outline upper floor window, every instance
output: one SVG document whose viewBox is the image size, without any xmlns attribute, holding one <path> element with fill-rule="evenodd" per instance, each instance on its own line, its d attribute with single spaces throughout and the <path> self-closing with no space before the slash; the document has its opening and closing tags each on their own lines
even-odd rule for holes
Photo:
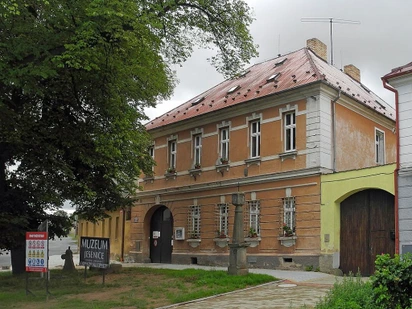
<svg viewBox="0 0 412 309">
<path fill-rule="evenodd" d="M 250 122 L 250 156 L 251 158 L 255 158 L 260 156 L 260 122 L 259 120 L 255 120 Z"/>
<path fill-rule="evenodd" d="M 219 214 L 218 223 L 218 236 L 227 236 L 229 231 L 228 224 L 228 219 L 229 205 L 226 203 L 221 203 L 217 205 Z"/>
<path fill-rule="evenodd" d="M 283 235 L 286 236 L 293 236 L 295 232 L 296 228 L 295 223 L 295 198 L 293 197 L 288 197 L 283 199 Z"/>
<path fill-rule="evenodd" d="M 189 207 L 188 227 L 188 237 L 191 238 L 200 238 L 200 230 L 201 224 L 200 226 L 201 220 L 200 222 L 201 218 L 200 206 L 198 205 L 193 205 Z"/>
<path fill-rule="evenodd" d="M 169 151 L 169 168 L 175 169 L 176 167 L 177 149 L 177 145 L 176 140 L 173 140 L 169 141 L 168 149 Z"/>
<path fill-rule="evenodd" d="M 229 160 L 229 128 L 227 127 L 220 129 L 220 155 L 221 161 L 222 163 Z"/>
<path fill-rule="evenodd" d="M 148 149 L 149 156 L 154 160 L 154 146 L 150 146 Z M 152 168 L 152 172 L 154 171 L 154 167 L 155 167 L 153 164 Z"/>
<path fill-rule="evenodd" d="M 290 112 L 292 113 L 288 113 L 284 114 L 284 133 L 285 147 L 285 151 L 291 151 L 296 150 L 296 123 L 295 112 Z"/>
<path fill-rule="evenodd" d="M 201 159 L 202 142 L 202 138 L 200 134 L 198 134 L 193 136 L 193 146 L 194 162 L 195 167 L 198 166 L 200 167 Z"/>
<path fill-rule="evenodd" d="M 384 132 L 378 129 L 375 129 L 375 161 L 377 164 L 381 164 L 381 165 L 385 163 L 384 152 L 385 154 L 385 137 Z"/>
</svg>

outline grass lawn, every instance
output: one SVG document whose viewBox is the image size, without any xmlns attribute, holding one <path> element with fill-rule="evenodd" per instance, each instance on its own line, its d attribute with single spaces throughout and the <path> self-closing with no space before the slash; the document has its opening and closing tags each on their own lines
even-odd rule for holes
<svg viewBox="0 0 412 309">
<path fill-rule="evenodd" d="M 106 274 L 105 285 L 102 285 L 102 277 L 99 271 L 88 272 L 84 280 L 84 271 L 78 270 L 73 274 L 69 275 L 59 270 L 52 270 L 49 285 L 49 290 L 52 295 L 46 300 L 45 279 L 40 279 L 40 273 L 29 273 L 29 289 L 36 296 L 25 294 L 25 276 L 13 276 L 8 272 L 0 273 L 0 308 L 28 308 L 32 309 L 51 308 L 154 308 L 240 289 L 273 281 L 278 279 L 267 275 L 251 274 L 244 276 L 230 276 L 224 271 L 209 271 L 194 269 L 178 270 L 143 268 L 124 268 L 118 273 Z"/>
</svg>

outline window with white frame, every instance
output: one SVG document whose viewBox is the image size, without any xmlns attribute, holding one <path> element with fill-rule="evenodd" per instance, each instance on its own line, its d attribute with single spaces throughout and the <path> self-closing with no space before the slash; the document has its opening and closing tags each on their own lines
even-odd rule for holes
<svg viewBox="0 0 412 309">
<path fill-rule="evenodd" d="M 285 147 L 285 151 L 291 151 L 296 150 L 296 121 L 295 112 L 292 112 L 284 114 L 284 133 Z"/>
<path fill-rule="evenodd" d="M 176 167 L 177 149 L 177 145 L 176 140 L 173 140 L 169 141 L 169 169 L 175 169 Z"/>
<path fill-rule="evenodd" d="M 191 238 L 200 238 L 201 217 L 200 205 L 193 205 L 189 207 L 188 226 L 188 237 Z"/>
<path fill-rule="evenodd" d="M 223 236 L 221 235 L 227 236 L 229 231 L 228 228 L 228 222 L 229 216 L 228 218 L 229 207 L 228 203 L 221 203 L 217 205 L 217 206 L 219 214 L 218 220 L 218 231 L 219 235 L 217 236 Z"/>
<path fill-rule="evenodd" d="M 260 120 L 250 121 L 250 158 L 255 158 L 260 156 L 260 137 L 261 139 L 260 133 L 261 135 L 260 128 Z"/>
<path fill-rule="evenodd" d="M 376 163 L 381 165 L 385 163 L 384 152 L 385 154 L 385 137 L 384 132 L 378 129 L 375 129 L 375 161 Z"/>
<path fill-rule="evenodd" d="M 202 141 L 202 136 L 199 134 L 197 134 L 193 136 L 193 149 L 194 161 L 193 163 L 195 167 L 200 167 L 201 159 Z"/>
<path fill-rule="evenodd" d="M 227 127 L 220 129 L 220 154 L 221 162 L 223 163 L 228 161 L 229 159 L 229 128 Z"/>
<path fill-rule="evenodd" d="M 151 158 L 154 160 L 154 146 L 150 146 L 148 149 L 148 152 Z M 153 164 L 152 168 L 152 172 L 154 172 L 154 170 L 155 166 Z"/>
<path fill-rule="evenodd" d="M 295 221 L 295 198 L 293 197 L 287 197 L 283 199 L 283 233 L 284 236 L 293 236 L 295 233 L 296 228 Z"/>
<path fill-rule="evenodd" d="M 248 231 L 248 236 L 251 237 L 258 235 L 259 237 L 260 233 L 260 201 L 258 200 L 247 201 L 248 209 L 248 216 L 249 214 L 248 226 L 249 230 Z"/>
</svg>

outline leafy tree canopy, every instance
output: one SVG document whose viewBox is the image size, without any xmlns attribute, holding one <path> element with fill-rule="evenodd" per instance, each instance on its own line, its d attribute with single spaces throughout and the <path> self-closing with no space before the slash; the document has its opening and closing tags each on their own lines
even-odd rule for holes
<svg viewBox="0 0 412 309">
<path fill-rule="evenodd" d="M 146 119 L 142 109 L 170 97 L 176 81 L 169 65 L 184 62 L 196 47 L 216 49 L 217 55 L 210 59 L 217 70 L 228 76 L 237 72 L 257 53 L 248 29 L 252 21 L 250 7 L 242 0 L 4 0 L 0 4 L 0 229 L 2 233 L 0 248 L 13 248 L 26 230 L 35 229 L 41 221 L 58 217 L 49 214 L 60 207 L 65 200 L 70 200 L 84 219 L 92 220 L 104 216 L 104 212 L 128 205 L 137 186 L 136 179 L 140 172 L 150 172 L 153 162 L 146 152 L 151 140 L 142 124 Z M 65 230 L 55 223 L 50 231 L 52 236 L 62 236 Z"/>
</svg>

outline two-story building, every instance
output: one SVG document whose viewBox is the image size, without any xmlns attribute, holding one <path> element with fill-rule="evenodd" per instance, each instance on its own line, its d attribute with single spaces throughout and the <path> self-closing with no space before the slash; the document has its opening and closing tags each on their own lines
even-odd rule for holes
<svg viewBox="0 0 412 309">
<path fill-rule="evenodd" d="M 153 138 L 153 145 L 149 150 L 156 162 L 152 175 L 143 175 L 139 180 L 142 190 L 136 193 L 138 201 L 131 211 L 125 250 L 136 262 L 173 263 L 215 265 L 228 265 L 229 244 L 233 231 L 234 207 L 231 203 L 231 194 L 239 191 L 244 192 L 247 200 L 243 208 L 245 241 L 250 244 L 247 250 L 247 261 L 250 267 L 285 268 L 312 266 L 323 271 L 330 271 L 334 268 L 350 269 L 365 262 L 365 256 L 345 253 L 365 250 L 366 238 L 361 248 L 349 245 L 351 237 L 357 236 L 356 246 L 365 237 L 374 238 L 373 232 L 364 235 L 364 229 L 374 229 L 370 223 L 387 217 L 389 223 L 378 228 L 389 234 L 393 228 L 393 195 L 385 191 L 385 186 L 374 185 L 372 178 L 365 178 L 364 183 L 371 182 L 361 190 L 350 188 L 337 194 L 322 191 L 322 176 L 352 170 L 348 177 L 358 178 L 356 170 L 368 175 L 376 172 L 365 172 L 366 168 L 381 166 L 395 161 L 395 111 L 360 81 L 360 71 L 351 64 L 342 71 L 328 64 L 326 45 L 316 39 L 307 40 L 307 47 L 252 66 L 240 74 L 217 85 L 167 113 L 149 122 L 146 127 Z M 379 248 L 383 252 L 393 252 L 391 243 Z M 325 188 L 338 180 L 325 179 L 323 183 Z M 322 195 L 328 196 L 329 200 L 322 199 Z"/>
</svg>

